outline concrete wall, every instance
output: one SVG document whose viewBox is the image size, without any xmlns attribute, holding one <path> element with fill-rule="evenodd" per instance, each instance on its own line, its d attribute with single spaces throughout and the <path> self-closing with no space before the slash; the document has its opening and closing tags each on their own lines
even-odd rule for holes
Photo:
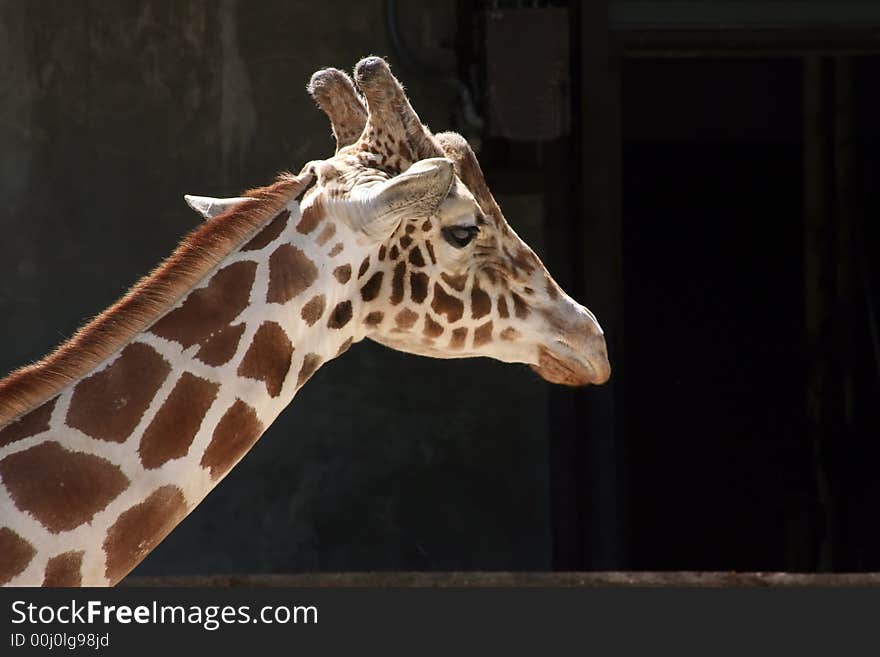
<svg viewBox="0 0 880 657">
<path fill-rule="evenodd" d="M 323 65 L 350 68 L 361 55 L 390 53 L 382 1 L 342 2 L 163 0 L 46 2 L 0 1 L 0 356 L 2 373 L 39 357 L 116 298 L 160 260 L 199 219 L 182 202 L 183 193 L 231 195 L 333 151 L 329 127 L 303 89 L 311 73 Z M 246 458 L 136 572 L 158 574 L 397 569 L 546 569 L 551 558 L 547 450 L 547 386 L 524 368 L 485 361 L 430 361 L 362 343 L 320 371 Z M 421 117 L 437 130 L 450 129 L 456 101 L 451 87 L 401 74 Z M 418 44 L 454 42 L 452 3 L 433 2 L 406 11 L 404 28 Z M 512 224 L 540 244 L 540 205 L 522 197 L 501 200 Z"/>
</svg>

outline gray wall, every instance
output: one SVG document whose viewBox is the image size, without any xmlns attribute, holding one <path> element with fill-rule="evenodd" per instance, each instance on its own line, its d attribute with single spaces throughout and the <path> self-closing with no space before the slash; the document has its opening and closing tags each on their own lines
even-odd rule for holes
<svg viewBox="0 0 880 657">
<path fill-rule="evenodd" d="M 332 152 L 329 126 L 303 90 L 311 72 L 324 65 L 350 68 L 361 55 L 390 53 L 382 2 L 208 1 L 74 1 L 62 2 L 0 1 L 0 294 L 0 372 L 38 358 L 117 297 L 160 260 L 197 221 L 181 200 L 182 193 L 230 195 Z M 321 370 L 231 475 L 136 571 L 142 574 L 399 569 L 549 569 L 551 553 L 547 440 L 547 386 L 525 368 L 486 361 L 432 361 L 398 353 L 363 343 Z M 403 15 L 405 32 L 426 49 L 454 39 L 452 4 L 436 1 Z M 437 130 L 451 128 L 456 103 L 450 87 L 401 75 L 422 118 Z M 512 225 L 541 250 L 541 206 L 531 197 L 500 198 Z"/>
</svg>

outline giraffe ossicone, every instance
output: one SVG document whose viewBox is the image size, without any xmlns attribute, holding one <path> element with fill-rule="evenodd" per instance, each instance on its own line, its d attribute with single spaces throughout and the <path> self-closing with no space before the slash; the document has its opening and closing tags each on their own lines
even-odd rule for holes
<svg viewBox="0 0 880 657">
<path fill-rule="evenodd" d="M 384 60 L 371 56 L 355 66 L 355 82 L 335 68 L 313 74 L 308 90 L 329 117 L 338 148 L 331 157 L 307 164 L 299 175 L 284 174 L 275 183 L 229 199 L 187 196 L 186 201 L 207 219 L 148 277 L 49 356 L 0 380 L 0 583 L 11 585 L 113 585 L 134 568 L 232 469 L 317 369 L 366 337 L 396 349 L 437 358 L 486 357 L 527 364 L 550 382 L 573 385 L 604 382 L 610 373 L 603 334 L 593 314 L 563 292 L 534 253 L 507 224 L 465 139 L 451 132 L 433 136 L 422 124 Z"/>
</svg>

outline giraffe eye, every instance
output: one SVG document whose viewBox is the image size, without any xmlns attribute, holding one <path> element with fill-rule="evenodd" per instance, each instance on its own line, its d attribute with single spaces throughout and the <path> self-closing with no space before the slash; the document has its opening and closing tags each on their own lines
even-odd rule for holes
<svg viewBox="0 0 880 657">
<path fill-rule="evenodd" d="M 456 248 L 463 248 L 469 244 L 479 232 L 479 227 L 475 226 L 451 226 L 443 229 L 442 232 L 445 240 L 451 245 Z"/>
</svg>

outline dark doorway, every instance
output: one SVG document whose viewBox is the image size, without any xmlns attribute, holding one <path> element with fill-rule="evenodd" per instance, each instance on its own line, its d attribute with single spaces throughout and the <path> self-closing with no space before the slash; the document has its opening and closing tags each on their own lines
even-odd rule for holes
<svg viewBox="0 0 880 657">
<path fill-rule="evenodd" d="M 783 569 L 808 558 L 794 544 L 808 538 L 804 551 L 810 554 L 810 520 L 815 498 L 810 444 L 805 431 L 802 206 L 802 65 L 797 58 L 771 59 L 629 59 L 622 71 L 623 196 L 628 382 L 627 389 L 631 475 L 632 568 L 639 569 Z"/>
</svg>

